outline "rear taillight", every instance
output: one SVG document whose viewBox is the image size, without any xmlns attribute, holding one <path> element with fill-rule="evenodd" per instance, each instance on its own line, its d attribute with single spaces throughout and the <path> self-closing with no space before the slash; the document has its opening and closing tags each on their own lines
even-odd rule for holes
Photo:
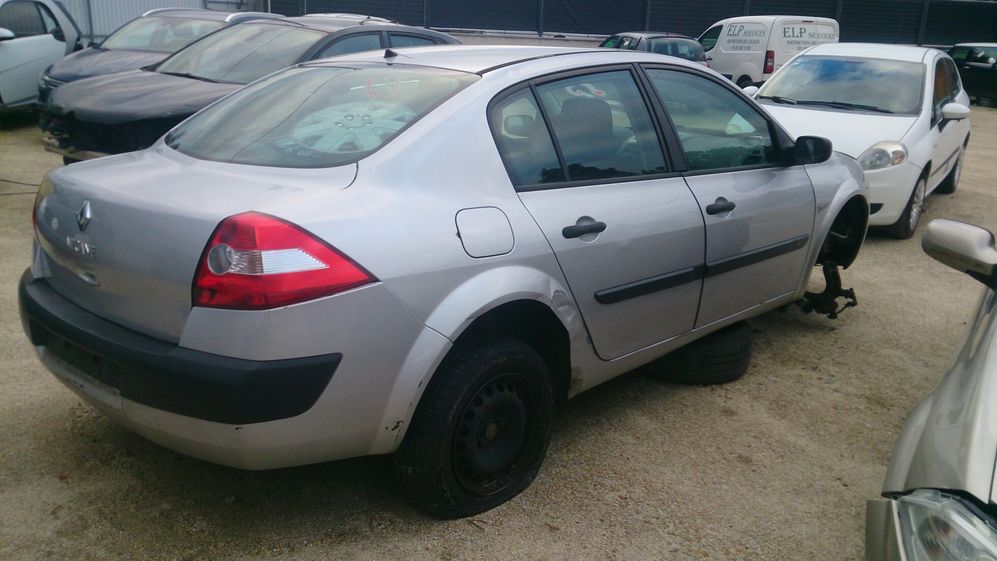
<svg viewBox="0 0 997 561">
<path fill-rule="evenodd" d="M 296 225 L 265 214 L 250 212 L 229 217 L 219 224 L 202 254 L 193 282 L 193 302 L 194 306 L 236 309 L 265 309 L 283 306 L 327 296 L 376 281 L 375 277 L 337 250 Z"/>
<path fill-rule="evenodd" d="M 774 64 L 775 54 L 773 50 L 766 50 L 764 68 L 763 72 L 766 74 L 771 74 L 774 70 Z"/>
</svg>

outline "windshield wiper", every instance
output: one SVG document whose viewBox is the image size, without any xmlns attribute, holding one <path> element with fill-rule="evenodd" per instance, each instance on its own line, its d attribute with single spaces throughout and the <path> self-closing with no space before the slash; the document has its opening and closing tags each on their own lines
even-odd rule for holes
<svg viewBox="0 0 997 561">
<path fill-rule="evenodd" d="M 890 114 L 894 114 L 896 112 L 876 106 L 837 101 L 807 100 L 803 100 L 801 101 L 796 101 L 797 104 L 802 105 L 823 105 L 848 110 L 860 110 L 871 111 Z"/>
<path fill-rule="evenodd" d="M 179 72 L 159 71 L 159 73 L 168 75 L 181 77 L 193 79 L 207 82 L 212 83 L 218 83 L 220 81 L 188 73 Z"/>
<path fill-rule="evenodd" d="M 794 105 L 800 103 L 796 100 L 791 98 L 780 96 L 765 95 L 761 95 L 756 97 L 759 99 L 767 99 L 783 104 L 789 104 Z"/>
</svg>

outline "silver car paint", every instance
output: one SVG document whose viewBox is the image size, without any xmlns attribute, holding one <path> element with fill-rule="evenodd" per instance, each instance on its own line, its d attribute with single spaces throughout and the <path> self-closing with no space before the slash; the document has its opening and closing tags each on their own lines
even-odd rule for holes
<svg viewBox="0 0 997 561">
<path fill-rule="evenodd" d="M 451 345 L 476 318 L 503 303 L 532 299 L 550 308 L 569 333 L 572 364 L 570 391 L 572 395 L 645 363 L 721 327 L 787 303 L 803 293 L 814 260 L 834 218 L 849 198 L 867 196 L 860 170 L 853 160 L 836 155 L 824 163 L 806 167 L 815 222 L 806 250 L 793 253 L 800 261 L 779 271 L 797 282 L 785 281 L 785 294 L 773 294 L 737 313 L 689 331 L 666 328 L 610 361 L 601 359 L 591 344 L 583 313 L 562 272 L 544 232 L 513 189 L 490 134 L 486 106 L 498 92 L 523 79 L 582 66 L 637 61 L 663 61 L 657 54 L 561 50 L 560 55 L 496 68 L 356 166 L 318 170 L 273 169 L 198 161 L 178 153 L 160 142 L 146 151 L 61 168 L 50 176 L 56 196 L 47 196 L 38 214 L 44 252 L 35 256 L 34 275 L 53 278 L 58 291 L 90 310 L 135 329 L 195 349 L 235 357 L 265 360 L 343 351 L 345 360 L 317 404 L 305 414 L 289 419 L 240 427 L 200 421 L 125 402 L 115 418 L 155 441 L 210 461 L 253 469 L 299 464 L 393 450 L 402 438 L 424 388 Z M 216 224 L 226 216 L 251 209 L 285 218 L 328 241 L 374 274 L 381 282 L 317 301 L 261 312 L 190 308 L 190 285 L 197 259 Z M 472 258 L 457 235 L 457 217 L 463 210 L 494 207 L 504 214 L 515 236 L 513 250 L 493 257 Z M 90 231 L 75 234 L 99 246 L 95 264 L 68 255 L 58 244 L 61 237 L 43 230 L 52 218 L 69 223 L 85 197 L 96 213 Z M 465 66 L 473 66 L 475 51 L 488 61 L 549 51 L 547 49 L 439 48 L 406 50 L 406 61 L 447 67 L 447 52 Z M 746 222 L 744 247 L 763 246 L 773 215 Z M 103 283 L 100 287 L 73 285 L 72 275 L 89 270 Z M 631 332 L 629 320 L 618 317 L 599 329 Z M 117 205 L 133 205 L 139 218 L 127 220 L 115 217 Z M 594 280 L 612 287 L 612 270 Z M 668 58 L 668 63 L 701 69 L 699 65 Z M 556 189 L 549 194 L 570 197 L 573 189 Z M 105 276 L 120 274 L 130 282 L 120 284 Z M 595 215 L 607 210 L 596 205 L 584 214 Z M 160 282 L 158 293 L 150 295 L 150 282 Z M 633 263 L 612 265 L 637 272 Z M 800 227 L 791 217 L 778 217 Z"/>
</svg>

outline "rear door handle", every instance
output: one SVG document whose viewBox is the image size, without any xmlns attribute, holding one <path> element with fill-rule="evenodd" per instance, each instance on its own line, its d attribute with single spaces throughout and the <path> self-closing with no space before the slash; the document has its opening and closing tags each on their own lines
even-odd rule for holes
<svg viewBox="0 0 997 561">
<path fill-rule="evenodd" d="M 718 197 L 715 202 L 706 206 L 706 213 L 709 215 L 714 215 L 729 212 L 735 209 L 736 205 L 733 201 L 730 201 L 723 197 Z"/>
<path fill-rule="evenodd" d="M 607 226 L 604 222 L 598 221 L 593 223 L 583 224 L 578 224 L 564 227 L 562 230 L 563 237 L 567 239 L 577 238 L 592 233 L 600 233 L 606 230 Z"/>
</svg>

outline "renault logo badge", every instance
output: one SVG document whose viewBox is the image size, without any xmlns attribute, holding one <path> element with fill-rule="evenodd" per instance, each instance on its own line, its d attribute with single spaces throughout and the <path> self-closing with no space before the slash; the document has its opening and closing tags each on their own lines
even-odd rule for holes
<svg viewBox="0 0 997 561">
<path fill-rule="evenodd" d="M 84 232 L 92 218 L 92 214 L 90 202 L 87 199 L 84 203 L 81 209 L 76 215 L 77 224 L 80 232 Z"/>
</svg>

